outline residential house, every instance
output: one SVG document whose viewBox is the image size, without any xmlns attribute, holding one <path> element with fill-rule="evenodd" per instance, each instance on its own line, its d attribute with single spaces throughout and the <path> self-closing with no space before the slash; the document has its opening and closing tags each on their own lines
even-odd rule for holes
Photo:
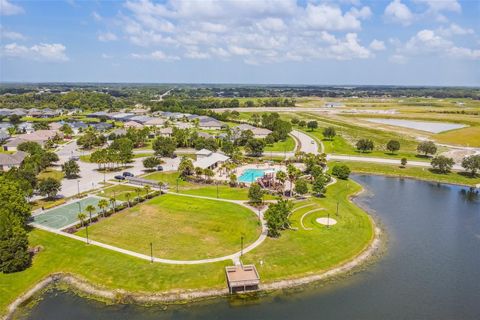
<svg viewBox="0 0 480 320">
<path fill-rule="evenodd" d="M 19 132 L 29 134 L 34 132 L 35 131 L 33 127 L 33 123 L 29 122 L 22 122 L 24 123 L 20 123 L 17 127 L 17 132 Z"/>
<path fill-rule="evenodd" d="M 161 118 L 151 118 L 143 124 L 146 126 L 153 127 L 162 127 L 164 124 L 166 120 Z"/>
<path fill-rule="evenodd" d="M 233 132 L 235 137 L 238 138 L 242 132 L 250 130 L 253 134 L 255 138 L 262 139 L 266 138 L 272 131 L 268 129 L 255 127 L 249 124 L 241 124 L 233 128 Z"/>
<path fill-rule="evenodd" d="M 12 154 L 0 153 L 0 171 L 5 171 L 9 170 L 14 167 L 18 167 L 20 166 L 27 155 L 27 153 L 22 151 L 17 151 L 16 153 Z"/>
<path fill-rule="evenodd" d="M 158 130 L 158 134 L 163 137 L 168 137 L 172 136 L 173 132 L 173 129 L 170 127 L 166 127 L 168 128 L 162 128 Z"/>
<path fill-rule="evenodd" d="M 87 117 L 92 118 L 108 118 L 109 116 L 110 115 L 106 112 L 102 111 L 97 111 L 99 112 L 95 112 L 87 115 Z"/>
<path fill-rule="evenodd" d="M 226 126 L 223 122 L 222 124 L 222 122 L 210 117 L 200 117 L 199 120 L 199 127 L 203 129 L 212 130 L 219 130 Z"/>
<path fill-rule="evenodd" d="M 57 122 L 53 122 L 49 124 L 49 129 L 52 130 L 60 130 L 60 129 L 62 126 L 62 124 Z"/>
<path fill-rule="evenodd" d="M 32 133 L 28 134 L 21 134 L 15 137 L 9 139 L 3 146 L 5 151 L 17 151 L 17 146 L 25 142 L 35 142 L 43 147 L 47 141 L 52 139 L 56 137 L 57 135 L 61 138 L 63 138 L 63 133 L 56 130 L 37 130 Z"/>
<path fill-rule="evenodd" d="M 103 122 L 100 122 L 96 123 L 91 123 L 88 125 L 99 131 L 105 131 L 110 129 L 114 127 L 113 126 L 111 123 Z"/>
<path fill-rule="evenodd" d="M 0 144 L 4 142 L 10 138 L 10 134 L 6 131 L 2 131 L 4 130 L 0 131 Z"/>
<path fill-rule="evenodd" d="M 144 126 L 141 124 L 135 121 L 129 121 L 124 124 L 124 127 L 128 129 L 128 128 L 143 129 Z"/>
<path fill-rule="evenodd" d="M 138 115 L 130 118 L 129 121 L 134 121 L 139 123 L 144 124 L 148 121 L 152 119 L 151 117 L 142 115 Z"/>
<path fill-rule="evenodd" d="M 215 138 L 214 136 L 208 133 L 202 132 L 197 132 L 197 136 L 200 137 L 207 139 L 214 138 Z"/>
</svg>

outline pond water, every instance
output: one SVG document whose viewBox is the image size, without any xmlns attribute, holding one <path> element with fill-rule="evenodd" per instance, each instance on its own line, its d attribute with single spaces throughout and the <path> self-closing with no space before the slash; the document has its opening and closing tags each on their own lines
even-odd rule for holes
<svg viewBox="0 0 480 320">
<path fill-rule="evenodd" d="M 55 291 L 49 293 L 24 317 L 30 319 L 143 319 L 296 319 L 362 319 L 375 320 L 418 319 L 447 320 L 480 319 L 480 196 L 462 187 L 411 180 L 371 176 L 355 176 L 356 180 L 367 188 L 368 192 L 356 199 L 357 203 L 370 209 L 373 215 L 388 233 L 387 251 L 383 257 L 365 270 L 340 280 L 323 284 L 319 287 L 306 289 L 301 292 L 273 295 L 246 303 L 233 302 L 227 299 L 218 299 L 205 303 L 171 307 L 163 310 L 159 307 L 142 307 L 130 305 L 119 305 L 107 306 L 101 303 L 81 298 L 71 293 Z"/>
<path fill-rule="evenodd" d="M 466 127 L 466 125 L 454 123 L 438 122 L 418 121 L 399 119 L 392 119 L 370 118 L 366 118 L 367 121 L 377 123 L 396 126 L 404 127 L 433 133 L 437 133 Z"/>
</svg>

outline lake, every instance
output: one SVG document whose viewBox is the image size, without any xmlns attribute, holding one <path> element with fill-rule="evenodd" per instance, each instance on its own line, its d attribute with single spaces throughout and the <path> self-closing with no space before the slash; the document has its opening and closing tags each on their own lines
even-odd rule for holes
<svg viewBox="0 0 480 320">
<path fill-rule="evenodd" d="M 462 187 L 404 179 L 361 175 L 353 178 L 369 190 L 356 200 L 360 205 L 368 207 L 388 234 L 387 251 L 380 260 L 363 271 L 317 288 L 308 288 L 299 293 L 279 294 L 246 303 L 233 303 L 227 299 L 218 299 L 208 302 L 168 308 L 164 311 L 159 307 L 142 307 L 130 305 L 109 305 L 81 298 L 71 293 L 53 291 L 45 295 L 43 300 L 26 315 L 27 319 L 140 319 L 231 319 L 366 319 L 373 320 L 418 319 L 447 320 L 480 319 L 480 196 Z"/>
<path fill-rule="evenodd" d="M 409 128 L 417 130 L 425 131 L 433 133 L 437 133 L 466 127 L 466 125 L 453 123 L 439 122 L 418 121 L 399 119 L 392 119 L 370 118 L 366 118 L 367 121 L 377 123 L 389 125 Z"/>
</svg>

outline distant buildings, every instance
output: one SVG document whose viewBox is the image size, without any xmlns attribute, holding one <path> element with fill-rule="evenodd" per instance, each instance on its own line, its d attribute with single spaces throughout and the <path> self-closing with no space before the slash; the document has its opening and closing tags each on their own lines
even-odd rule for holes
<svg viewBox="0 0 480 320">
<path fill-rule="evenodd" d="M 344 107 L 345 105 L 344 103 L 338 102 L 326 102 L 324 105 L 325 108 L 331 108 L 340 107 Z"/>
</svg>

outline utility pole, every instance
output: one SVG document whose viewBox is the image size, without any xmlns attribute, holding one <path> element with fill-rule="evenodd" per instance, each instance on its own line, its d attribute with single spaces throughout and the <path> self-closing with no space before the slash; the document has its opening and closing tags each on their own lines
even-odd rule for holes
<svg viewBox="0 0 480 320">
<path fill-rule="evenodd" d="M 77 196 L 79 199 L 80 195 L 79 180 L 78 181 L 77 179 Z"/>
<path fill-rule="evenodd" d="M 243 255 L 243 240 L 244 238 L 242 234 L 241 239 L 241 252 L 240 257 L 244 256 Z"/>
<path fill-rule="evenodd" d="M 88 223 L 86 226 L 86 239 L 88 245 L 89 243 L 88 228 Z"/>
<path fill-rule="evenodd" d="M 219 198 L 219 193 L 218 180 L 216 183 L 216 187 L 217 199 Z"/>
<path fill-rule="evenodd" d="M 337 198 L 336 209 L 336 214 L 338 217 L 339 213 L 339 209 L 338 211 L 339 207 L 339 201 Z"/>
<path fill-rule="evenodd" d="M 178 177 L 176 180 L 176 192 L 178 193 L 179 184 Z"/>
</svg>

